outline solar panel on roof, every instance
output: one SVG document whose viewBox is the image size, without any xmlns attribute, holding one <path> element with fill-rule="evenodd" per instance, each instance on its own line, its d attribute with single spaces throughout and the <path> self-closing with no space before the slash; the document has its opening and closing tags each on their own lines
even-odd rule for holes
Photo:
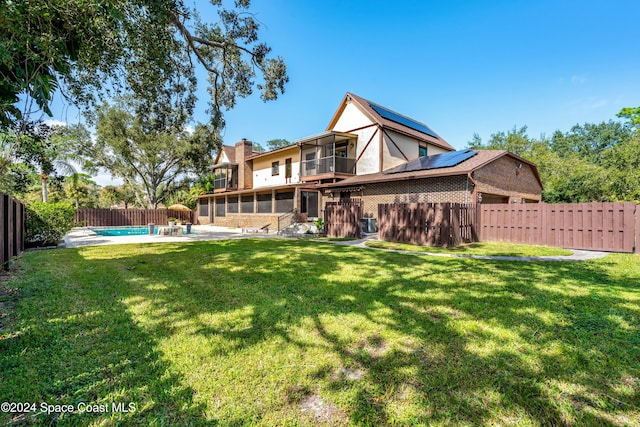
<svg viewBox="0 0 640 427">
<path fill-rule="evenodd" d="M 453 167 L 478 154 L 478 152 L 469 149 L 465 150 L 449 152 L 430 156 L 425 156 L 401 165 L 395 168 L 385 172 L 385 173 L 389 174 L 434 169 L 450 167 Z"/>
<path fill-rule="evenodd" d="M 406 117 L 402 116 L 387 109 L 378 105 L 372 104 L 368 105 L 382 117 L 420 132 L 424 133 L 438 139 L 437 135 L 430 129 L 430 128 L 423 124 L 415 121 Z"/>
</svg>

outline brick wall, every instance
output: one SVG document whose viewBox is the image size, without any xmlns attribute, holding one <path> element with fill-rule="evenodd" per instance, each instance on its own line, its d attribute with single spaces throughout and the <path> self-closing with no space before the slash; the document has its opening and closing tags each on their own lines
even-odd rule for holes
<svg viewBox="0 0 640 427">
<path fill-rule="evenodd" d="M 253 151 L 252 142 L 244 139 L 235 144 L 235 157 L 238 164 L 238 189 L 249 189 L 253 187 L 253 176 L 252 161 L 245 160 L 252 155 Z"/>
<path fill-rule="evenodd" d="M 217 226 L 237 228 L 260 228 L 266 225 L 270 224 L 268 229 L 276 231 L 278 226 L 278 217 L 283 214 L 242 214 L 226 213 L 228 214 L 224 217 L 215 216 L 213 225 Z"/>
<path fill-rule="evenodd" d="M 467 189 L 467 178 L 466 175 L 453 176 L 382 183 L 365 184 L 362 192 L 351 192 L 351 197 L 363 199 L 363 217 L 377 217 L 378 204 L 391 203 L 403 203 L 426 202 L 438 203 L 443 202 L 466 203 L 473 202 L 473 185 L 469 181 Z M 339 201 L 339 191 L 334 190 L 334 198 L 328 197 L 323 197 L 323 207 L 326 202 Z"/>
<path fill-rule="evenodd" d="M 477 184 L 477 192 L 503 196 L 507 196 L 510 203 L 519 203 L 524 199 L 529 200 L 540 201 L 542 188 L 535 175 L 531 166 L 509 156 L 504 156 L 490 163 L 473 173 L 473 177 Z"/>
</svg>

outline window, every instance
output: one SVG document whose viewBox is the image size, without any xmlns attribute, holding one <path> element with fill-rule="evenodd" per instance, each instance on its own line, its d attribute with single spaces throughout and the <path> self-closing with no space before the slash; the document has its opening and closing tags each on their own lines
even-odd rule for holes
<svg viewBox="0 0 640 427">
<path fill-rule="evenodd" d="M 427 145 L 425 144 L 420 144 L 419 147 L 419 157 L 423 157 L 427 156 Z"/>
<path fill-rule="evenodd" d="M 226 210 L 225 201 L 225 197 L 215 198 L 215 216 L 222 217 L 226 216 L 225 215 L 225 208 Z"/>
<path fill-rule="evenodd" d="M 276 162 L 272 162 L 272 176 L 280 175 L 279 174 L 279 161 L 274 161 Z"/>
<path fill-rule="evenodd" d="M 275 199 L 276 197 L 276 212 L 280 213 L 284 213 L 293 210 L 293 206 L 294 192 L 285 192 L 281 193 L 277 193 Z"/>
<path fill-rule="evenodd" d="M 289 179 L 290 178 L 292 177 L 292 158 L 287 158 L 285 161 L 285 178 Z"/>
<path fill-rule="evenodd" d="M 241 198 L 241 205 L 242 213 L 254 213 L 254 198 L 253 194 L 248 196 L 244 195 Z"/>
<path fill-rule="evenodd" d="M 270 194 L 258 194 L 257 197 L 257 205 L 258 213 L 272 213 L 272 195 Z"/>
<path fill-rule="evenodd" d="M 315 170 L 316 166 L 315 161 L 316 153 L 314 152 L 312 153 L 308 153 L 305 155 L 306 165 L 306 170 Z"/>
<path fill-rule="evenodd" d="M 307 217 L 318 217 L 318 192 L 306 192 L 302 191 L 301 194 L 301 213 L 307 213 Z"/>
<path fill-rule="evenodd" d="M 236 196 L 229 196 L 227 200 L 227 212 L 230 213 L 238 213 L 238 197 Z"/>
<path fill-rule="evenodd" d="M 347 143 L 336 144 L 335 153 L 336 157 L 341 158 L 347 158 Z"/>
<path fill-rule="evenodd" d="M 208 216 L 209 214 L 209 200 L 207 199 L 201 199 L 199 202 L 199 216 Z"/>
</svg>

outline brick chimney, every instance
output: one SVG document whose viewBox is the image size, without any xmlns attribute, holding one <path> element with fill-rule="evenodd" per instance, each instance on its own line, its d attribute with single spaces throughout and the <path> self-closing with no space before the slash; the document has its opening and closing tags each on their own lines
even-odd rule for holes
<svg viewBox="0 0 640 427">
<path fill-rule="evenodd" d="M 251 189 L 253 186 L 252 180 L 253 176 L 252 161 L 247 160 L 253 153 L 252 142 L 247 140 L 248 139 L 244 138 L 235 145 L 235 159 L 238 164 L 238 189 Z"/>
</svg>

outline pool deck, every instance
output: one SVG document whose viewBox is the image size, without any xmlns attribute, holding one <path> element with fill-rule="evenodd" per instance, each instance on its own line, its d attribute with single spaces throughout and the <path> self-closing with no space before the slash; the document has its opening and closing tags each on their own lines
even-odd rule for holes
<svg viewBox="0 0 640 427">
<path fill-rule="evenodd" d="M 86 246 L 120 244 L 143 243 L 189 242 L 194 241 L 223 240 L 229 239 L 253 237 L 258 238 L 265 238 L 276 237 L 277 233 L 257 233 L 243 234 L 241 228 L 230 228 L 217 226 L 201 225 L 192 225 L 193 234 L 183 235 L 141 235 L 119 236 L 101 236 L 96 234 L 88 228 L 84 227 L 73 228 L 64 238 L 65 245 L 69 248 L 73 248 Z"/>
</svg>

